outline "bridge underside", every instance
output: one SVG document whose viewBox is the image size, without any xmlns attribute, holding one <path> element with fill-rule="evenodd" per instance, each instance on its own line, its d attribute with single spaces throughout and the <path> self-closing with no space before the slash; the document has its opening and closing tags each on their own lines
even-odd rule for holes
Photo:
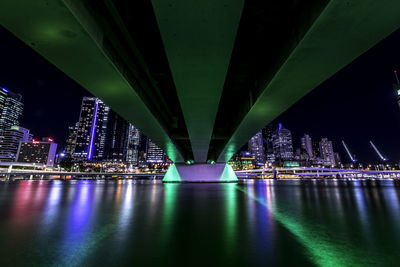
<svg viewBox="0 0 400 267">
<path fill-rule="evenodd" d="M 197 163 L 215 162 L 225 162 L 254 134 L 305 95 L 392 32 L 400 27 L 400 0 L 312 0 L 308 1 L 194 0 L 137 1 L 121 0 L 66 0 L 62 1 L 30 0 L 2 0 L 0 4 L 0 23 L 11 32 L 126 119 L 131 122 L 163 149 L 175 163 L 193 161 Z"/>
</svg>

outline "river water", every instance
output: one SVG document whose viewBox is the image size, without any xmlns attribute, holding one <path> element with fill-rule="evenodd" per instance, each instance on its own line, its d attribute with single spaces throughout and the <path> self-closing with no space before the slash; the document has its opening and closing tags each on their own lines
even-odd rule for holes
<svg viewBox="0 0 400 267">
<path fill-rule="evenodd" d="M 0 266 L 33 265 L 74 266 L 132 265 L 139 266 L 259 266 L 273 265 L 308 266 L 312 265 L 327 266 L 398 266 L 400 261 L 400 183 L 391 180 L 379 181 L 363 181 L 311 180 L 279 181 L 245 180 L 238 183 L 182 184 L 164 184 L 160 181 L 20 181 L 0 183 Z"/>
</svg>

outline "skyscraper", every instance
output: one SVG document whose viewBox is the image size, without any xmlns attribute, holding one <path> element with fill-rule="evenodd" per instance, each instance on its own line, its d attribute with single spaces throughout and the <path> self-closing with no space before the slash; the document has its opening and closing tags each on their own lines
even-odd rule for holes
<svg viewBox="0 0 400 267">
<path fill-rule="evenodd" d="M 313 158 L 316 159 L 321 158 L 320 148 L 319 141 L 317 140 L 312 140 L 312 144 Z"/>
<path fill-rule="evenodd" d="M 76 160 L 98 160 L 103 157 L 107 126 L 109 109 L 100 99 L 92 97 L 83 97 L 82 103 L 76 139 L 75 150 L 72 157 Z"/>
<path fill-rule="evenodd" d="M 264 151 L 263 140 L 262 131 L 259 131 L 249 140 L 248 145 L 248 150 L 252 155 L 255 159 L 255 164 L 259 166 L 264 165 L 265 163 L 265 156 Z"/>
<path fill-rule="evenodd" d="M 305 134 L 301 139 L 301 149 L 306 152 L 309 158 L 310 159 L 314 158 L 313 157 L 312 140 L 309 135 Z"/>
<path fill-rule="evenodd" d="M 108 161 L 117 162 L 125 162 L 126 158 L 129 130 L 129 123 L 123 118 L 111 109 L 109 111 L 108 120 L 106 128 L 105 142 L 104 149 L 104 159 Z"/>
<path fill-rule="evenodd" d="M 68 134 L 66 142 L 66 146 L 64 151 L 66 155 L 68 158 L 72 158 L 73 154 L 75 150 L 76 140 L 78 127 L 79 123 L 77 123 L 73 126 L 69 126 L 68 129 Z"/>
<path fill-rule="evenodd" d="M 274 153 L 277 160 L 292 160 L 293 158 L 293 150 L 292 137 L 291 132 L 287 129 L 284 128 L 280 122 L 279 125 L 278 129 L 274 132 L 272 136 Z"/>
<path fill-rule="evenodd" d="M 126 150 L 126 163 L 129 167 L 138 166 L 139 164 L 139 151 L 141 139 L 141 135 L 139 131 L 134 125 L 130 124 L 129 123 L 128 134 L 128 138 Z"/>
<path fill-rule="evenodd" d="M 315 139 L 312 139 L 312 148 L 313 154 L 312 163 L 318 165 L 322 165 L 324 162 L 321 154 L 320 147 L 320 141 Z"/>
<path fill-rule="evenodd" d="M 16 94 L 5 88 L 1 88 L 0 93 L 0 132 L 4 130 L 8 130 L 12 126 L 19 126 L 19 122 L 23 111 L 23 104 L 21 101 L 22 97 L 20 94 Z"/>
<path fill-rule="evenodd" d="M 18 126 L 13 126 L 9 128 L 11 129 L 3 130 L 0 135 L 0 161 L 5 162 L 12 162 L 16 160 L 17 156 L 18 149 L 20 142 L 25 142 L 30 141 L 32 135 L 29 134 L 29 130 Z"/>
<path fill-rule="evenodd" d="M 335 152 L 334 154 L 336 166 L 340 166 L 341 164 L 341 159 L 339 153 Z"/>
<path fill-rule="evenodd" d="M 164 157 L 165 159 L 165 155 L 164 153 L 157 145 L 148 138 L 147 139 L 146 160 L 146 162 L 149 164 L 156 164 L 165 162 Z"/>
<path fill-rule="evenodd" d="M 326 138 L 322 138 L 319 144 L 320 145 L 320 149 L 321 157 L 325 166 L 333 167 L 336 166 L 335 155 L 333 150 L 332 141 L 330 141 Z"/>
<path fill-rule="evenodd" d="M 268 125 L 262 129 L 262 133 L 264 141 L 264 149 L 266 160 L 270 163 L 271 163 L 275 162 L 275 156 L 273 148 L 273 137 L 272 139 L 273 133 L 273 126 L 274 125 L 270 124 Z"/>
</svg>

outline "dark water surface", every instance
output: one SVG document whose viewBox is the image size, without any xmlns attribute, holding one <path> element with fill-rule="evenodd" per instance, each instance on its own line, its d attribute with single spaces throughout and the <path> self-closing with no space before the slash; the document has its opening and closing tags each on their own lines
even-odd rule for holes
<svg viewBox="0 0 400 267">
<path fill-rule="evenodd" d="M 0 184 L 0 266 L 33 265 L 78 266 L 130 265 L 141 266 L 249 266 L 284 265 L 299 266 L 303 265 L 348 266 L 364 265 L 375 266 L 400 266 L 400 185 L 392 181 L 259 181 L 250 180 L 227 184 L 163 184 L 159 181 L 126 181 L 21 181 Z"/>
</svg>

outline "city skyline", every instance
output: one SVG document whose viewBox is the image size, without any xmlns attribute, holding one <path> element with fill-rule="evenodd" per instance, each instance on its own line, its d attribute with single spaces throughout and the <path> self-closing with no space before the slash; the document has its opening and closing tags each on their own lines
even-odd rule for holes
<svg viewBox="0 0 400 267">
<path fill-rule="evenodd" d="M 0 5 L 0 210 L 0 266 L 191 266 L 397 266 L 400 243 L 400 138 L 400 52 L 400 0 L 276 1 L 215 1 L 128 1 L 57 1 L 1 0 Z"/>
<path fill-rule="evenodd" d="M 344 159 L 343 149 L 337 145 L 342 139 L 346 141 L 360 161 L 378 161 L 368 142 L 372 140 L 390 160 L 400 159 L 399 142 L 396 137 L 396 132 L 400 132 L 400 114 L 392 86 L 394 79 L 393 71 L 400 60 L 398 55 L 394 52 L 395 44 L 400 38 L 400 31 L 397 31 L 313 91 L 276 119 L 274 123 L 281 122 L 294 133 L 294 146 L 299 147 L 299 140 L 302 135 L 307 133 L 316 138 L 327 137 L 336 144 L 336 149 Z M 2 52 L 7 63 L 3 64 L 0 79 L 1 86 L 7 86 L 12 90 L 23 95 L 23 99 L 32 99 L 33 94 L 37 96 L 34 102 L 24 101 L 26 111 L 22 119 L 21 125 L 29 129 L 38 136 L 54 136 L 60 146 L 64 147 L 69 125 L 73 125 L 79 109 L 81 98 L 90 94 L 18 40 L 1 27 L 0 34 L 4 39 Z M 368 75 L 372 71 L 365 71 L 371 68 L 372 62 L 380 66 L 373 70 L 374 76 Z M 350 88 L 353 90 L 347 98 L 338 96 Z M 15 53 L 4 53 L 10 47 L 15 47 Z M 53 88 L 57 88 L 56 94 L 49 94 Z M 377 104 L 365 101 L 374 99 Z M 26 62 L 25 66 L 21 69 L 21 62 Z M 332 110 L 321 113 L 324 108 Z M 363 88 L 365 94 L 358 94 Z M 33 71 L 33 66 L 40 66 Z M 367 118 L 362 117 L 363 112 Z M 370 124 L 366 125 L 369 120 Z"/>
</svg>

